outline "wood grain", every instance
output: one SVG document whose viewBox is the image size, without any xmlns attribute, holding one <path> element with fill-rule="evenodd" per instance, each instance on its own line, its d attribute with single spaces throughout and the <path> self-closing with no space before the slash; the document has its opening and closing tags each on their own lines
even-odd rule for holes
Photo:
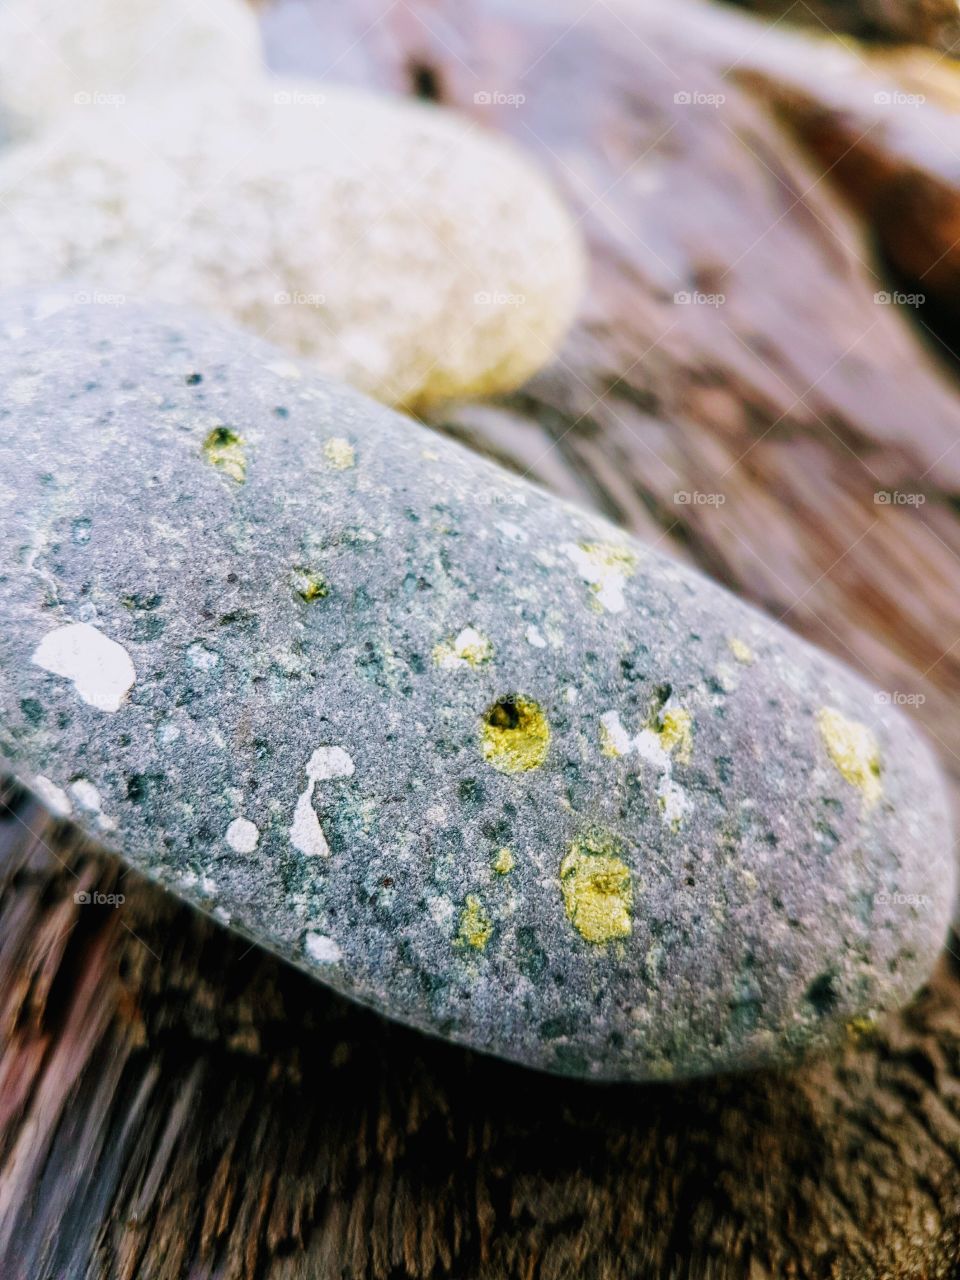
<svg viewBox="0 0 960 1280">
<path fill-rule="evenodd" d="M 347 1004 L 122 868 L 12 790 L 0 821 L 0 1276 L 14 1280 L 367 1280 L 637 1280 L 786 1277 L 957 1280 L 960 1275 L 960 969 L 950 954 L 914 1005 L 875 1034 L 803 1069 L 653 1088 L 598 1088 L 543 1077 L 422 1038 Z M 583 223 L 593 268 L 582 318 L 554 367 L 519 394 L 494 404 L 453 406 L 435 425 L 695 563 L 861 669 L 889 694 L 910 696 L 955 777 L 960 763 L 960 407 L 951 347 L 953 220 L 960 216 L 960 133 L 946 68 L 841 49 L 837 65 L 821 43 L 719 6 L 615 0 L 569 7 L 490 0 L 290 0 L 265 13 L 268 49 L 275 65 L 439 99 L 514 137 L 552 171 Z M 875 303 L 875 293 L 922 280 L 935 312 Z M 931 81 L 929 111 L 887 109 L 874 95 Z M 889 211 L 908 190 L 915 235 Z M 484 105 L 477 93 L 523 94 L 521 106 Z M 125 895 L 120 907 L 74 901 L 92 892 Z M 923 497 L 922 505 L 877 502 L 888 491 Z M 676 301 L 681 294 L 723 295 L 720 303 Z M 714 495 L 712 502 L 678 502 L 681 493 Z"/>
</svg>

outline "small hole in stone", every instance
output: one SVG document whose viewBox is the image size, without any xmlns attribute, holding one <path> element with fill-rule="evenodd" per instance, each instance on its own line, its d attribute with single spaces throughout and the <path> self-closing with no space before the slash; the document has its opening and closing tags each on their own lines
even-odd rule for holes
<svg viewBox="0 0 960 1280">
<path fill-rule="evenodd" d="M 425 101 L 440 102 L 442 95 L 439 77 L 435 69 L 428 64 L 415 61 L 409 64 L 409 73 L 411 89 L 415 96 Z"/>
<path fill-rule="evenodd" d="M 836 1006 L 840 999 L 835 987 L 836 975 L 830 972 L 826 972 L 815 978 L 806 991 L 805 998 L 812 1006 L 818 1016 L 822 1017 L 830 1013 Z"/>
<path fill-rule="evenodd" d="M 213 448 L 240 444 L 240 437 L 228 427 L 220 426 L 211 431 L 208 435 L 205 441 L 205 447 Z"/>
<path fill-rule="evenodd" d="M 506 730 L 515 730 L 520 724 L 520 711 L 514 699 L 508 697 L 500 700 L 491 707 L 487 715 L 487 722 L 493 727 Z"/>
</svg>

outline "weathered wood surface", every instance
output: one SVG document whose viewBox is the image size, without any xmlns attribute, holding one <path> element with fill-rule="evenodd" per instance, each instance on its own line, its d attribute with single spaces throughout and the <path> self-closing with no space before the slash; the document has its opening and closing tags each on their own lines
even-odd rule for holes
<svg viewBox="0 0 960 1280">
<path fill-rule="evenodd" d="M 773 20 L 805 25 L 817 30 L 851 34 L 867 41 L 900 43 L 921 42 L 955 54 L 960 33 L 957 6 L 952 0 L 732 0 Z"/>
<path fill-rule="evenodd" d="M 0 826 L 0 1277 L 170 1280 L 433 1280 L 518 1280 L 809 1277 L 957 1280 L 960 1275 L 960 968 L 950 955 L 917 1003 L 873 1036 L 798 1071 L 654 1088 L 595 1088 L 542 1077 L 418 1037 L 349 1006 L 75 840 L 16 795 Z M 554 370 L 508 402 L 452 409 L 440 425 L 556 490 L 588 503 L 695 562 L 863 670 L 884 690 L 927 699 L 917 708 L 953 773 L 960 773 L 960 526 L 960 399 L 949 355 L 951 317 L 950 230 L 960 215 L 960 123 L 948 114 L 949 74 L 922 110 L 874 102 L 875 93 L 931 80 L 930 63 L 892 70 L 848 52 L 864 82 L 828 68 L 823 49 L 729 9 L 607 0 L 569 8 L 492 0 L 290 0 L 265 17 L 275 64 L 437 97 L 516 137 L 551 167 L 582 217 L 594 266 L 583 318 Z M 912 183 L 935 194 L 899 259 L 887 203 Z M 874 304 L 895 283 L 928 292 L 936 313 Z M 76 903 L 75 893 L 124 893 L 120 908 Z M 475 103 L 476 93 L 525 94 L 521 106 Z M 926 499 L 922 506 L 875 502 L 888 489 Z M 680 292 L 725 295 L 722 305 L 674 302 Z M 723 503 L 677 503 L 680 492 L 720 495 Z M 681 94 L 725 96 L 722 104 L 674 101 Z"/>
</svg>

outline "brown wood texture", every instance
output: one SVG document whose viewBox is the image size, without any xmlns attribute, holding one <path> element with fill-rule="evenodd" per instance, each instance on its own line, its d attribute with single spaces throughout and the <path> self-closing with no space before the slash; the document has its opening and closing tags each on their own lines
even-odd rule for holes
<svg viewBox="0 0 960 1280">
<path fill-rule="evenodd" d="M 0 1277 L 4 1280 L 440 1280 L 632 1280 L 805 1277 L 960 1280 L 960 965 L 951 954 L 912 1007 L 838 1053 L 795 1070 L 648 1088 L 603 1088 L 543 1077 L 414 1035 L 351 1006 L 128 872 L 12 789 L 0 816 Z M 960 398 L 951 348 L 960 211 L 960 120 L 952 114 L 953 70 L 928 53 L 881 60 L 716 6 L 599 0 L 566 7 L 518 0 L 287 0 L 264 15 L 274 65 L 439 99 L 514 137 L 553 172 L 582 221 L 593 263 L 582 318 L 554 367 L 519 394 L 494 404 L 451 407 L 437 425 L 559 492 L 590 504 L 703 568 L 864 671 L 883 690 L 913 699 L 951 774 L 960 776 Z M 896 288 L 928 295 L 922 309 L 877 303 L 874 294 Z M 120 907 L 77 903 L 75 893 L 124 894 Z M 477 101 L 476 95 L 523 95 L 517 106 Z M 922 109 L 881 95 L 925 93 Z M 723 295 L 713 303 L 675 300 L 682 294 Z M 713 495 L 711 503 L 677 501 L 681 493 Z"/>
<path fill-rule="evenodd" d="M 960 36 L 957 7 L 953 0 L 731 0 L 776 21 L 783 21 L 838 33 L 848 33 L 869 41 L 898 43 L 921 42 L 945 51 L 958 51 Z"/>
</svg>

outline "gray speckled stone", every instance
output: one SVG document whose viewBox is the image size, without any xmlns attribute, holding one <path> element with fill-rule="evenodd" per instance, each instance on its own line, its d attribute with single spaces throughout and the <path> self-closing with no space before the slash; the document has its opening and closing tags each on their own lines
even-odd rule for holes
<svg viewBox="0 0 960 1280">
<path fill-rule="evenodd" d="M 691 571 L 245 337 L 169 310 L 63 305 L 41 292 L 0 304 L 0 749 L 16 771 L 56 812 L 68 813 L 150 876 L 349 995 L 427 1031 L 545 1069 L 601 1078 L 660 1078 L 782 1060 L 907 998 L 925 976 L 941 944 L 953 897 L 951 841 L 941 781 L 925 745 L 909 723 L 845 670 Z"/>
</svg>

